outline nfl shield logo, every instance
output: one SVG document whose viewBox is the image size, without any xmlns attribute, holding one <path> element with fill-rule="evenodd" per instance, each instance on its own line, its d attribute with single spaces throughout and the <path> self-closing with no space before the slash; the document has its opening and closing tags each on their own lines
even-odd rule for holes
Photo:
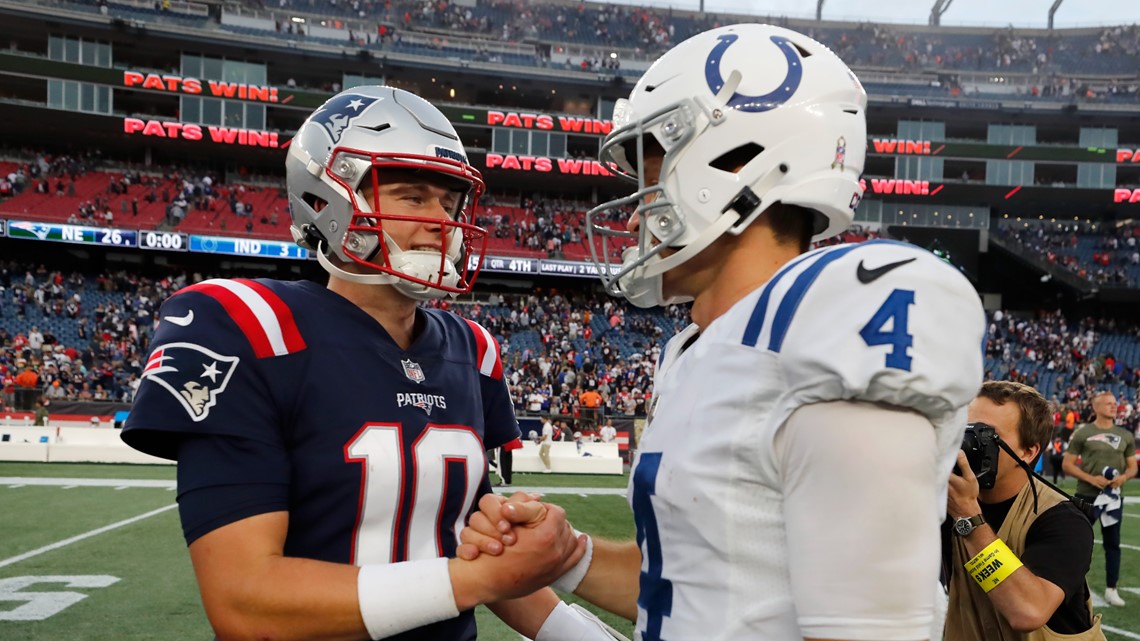
<svg viewBox="0 0 1140 641">
<path fill-rule="evenodd" d="M 423 382 L 426 380 L 423 370 L 419 364 L 410 360 L 400 360 L 406 377 L 414 382 L 418 384 Z"/>
</svg>

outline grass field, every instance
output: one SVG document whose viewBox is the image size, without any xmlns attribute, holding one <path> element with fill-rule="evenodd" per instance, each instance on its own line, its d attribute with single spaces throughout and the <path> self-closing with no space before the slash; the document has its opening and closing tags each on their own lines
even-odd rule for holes
<svg viewBox="0 0 1140 641">
<path fill-rule="evenodd" d="M 167 487 L 174 477 L 174 468 L 157 466 L 0 463 L 0 478 L 76 479 L 75 484 L 0 483 L 0 638 L 5 641 L 114 640 L 151 641 L 209 639 L 213 636 L 202 610 L 174 504 L 174 493 Z M 548 500 L 564 506 L 578 529 L 612 538 L 632 538 L 634 527 L 624 496 L 577 493 L 576 488 L 624 488 L 625 478 L 516 474 L 516 486 L 567 487 L 567 493 L 548 493 Z M 1123 536 L 1122 595 L 1130 602 L 1127 608 L 1096 607 L 1103 614 L 1110 640 L 1140 639 L 1140 590 L 1132 587 L 1140 584 L 1140 505 L 1127 505 Z M 478 612 L 481 639 L 496 641 L 519 638 L 486 610 Z M 1097 546 L 1089 579 L 1093 591 L 1103 590 L 1103 552 Z M 610 616 L 606 619 L 618 629 L 630 634 L 631 625 Z M 108 479 L 129 479 L 122 484 L 106 483 Z M 103 478 L 102 486 L 88 483 Z M 158 487 L 139 487 L 149 482 Z"/>
</svg>

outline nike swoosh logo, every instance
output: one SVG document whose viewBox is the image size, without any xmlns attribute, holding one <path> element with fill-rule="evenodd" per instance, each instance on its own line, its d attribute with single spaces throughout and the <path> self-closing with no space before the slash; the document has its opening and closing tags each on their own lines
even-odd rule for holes
<svg viewBox="0 0 1140 641">
<path fill-rule="evenodd" d="M 916 256 L 911 258 L 883 265 L 873 269 L 867 269 L 861 260 L 857 268 L 857 277 L 860 282 L 867 285 L 895 269 L 916 260 Z"/>
<path fill-rule="evenodd" d="M 193 322 L 194 314 L 192 310 L 184 316 L 179 317 L 175 316 L 167 316 L 162 319 L 183 327 L 189 326 Z"/>
</svg>

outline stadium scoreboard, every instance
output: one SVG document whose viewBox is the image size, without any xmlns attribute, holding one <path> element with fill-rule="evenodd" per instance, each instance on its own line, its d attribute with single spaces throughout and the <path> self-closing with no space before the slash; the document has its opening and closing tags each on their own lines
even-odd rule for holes
<svg viewBox="0 0 1140 641">
<path fill-rule="evenodd" d="M 0 220 L 0 236 L 26 240 L 55 242 L 106 247 L 178 252 L 185 252 L 278 259 L 306 260 L 314 257 L 313 252 L 288 241 L 192 234 L 171 231 L 112 228 L 22 220 Z M 521 275 L 549 275 L 596 278 L 599 272 L 593 262 L 546 258 L 486 255 L 481 270 L 485 272 Z M 472 272 L 478 267 L 476 255 L 468 255 L 467 269 Z M 620 265 L 609 265 L 611 275 L 620 269 Z"/>
<path fill-rule="evenodd" d="M 18 220 L 8 220 L 9 237 L 14 238 L 71 243 L 75 244 L 138 248 L 138 231 L 106 227 L 99 227 Z"/>
<path fill-rule="evenodd" d="M 121 248 L 168 251 L 184 251 L 242 256 L 296 259 L 309 259 L 310 251 L 291 242 L 252 238 L 221 237 L 201 235 L 190 235 L 178 232 L 154 230 L 139 230 L 66 224 L 21 220 L 0 220 L 0 236 L 6 231 L 9 238 Z"/>
<path fill-rule="evenodd" d="M 268 240 L 262 239 L 191 235 L 189 239 L 189 251 L 197 252 L 244 256 L 295 259 L 304 260 L 310 257 L 309 250 L 290 242 Z"/>
<path fill-rule="evenodd" d="M 143 249 L 174 251 L 186 251 L 188 246 L 188 238 L 186 234 L 175 232 L 146 230 L 148 231 L 139 230 L 139 242 L 138 246 Z"/>
</svg>

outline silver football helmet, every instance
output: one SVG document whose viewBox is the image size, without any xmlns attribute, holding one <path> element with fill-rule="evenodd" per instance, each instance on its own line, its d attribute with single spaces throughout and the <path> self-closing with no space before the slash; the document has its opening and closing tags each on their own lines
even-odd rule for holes
<svg viewBox="0 0 1140 641">
<path fill-rule="evenodd" d="M 470 292 L 486 247 L 486 231 L 467 222 L 485 186 L 479 172 L 469 164 L 464 148 L 451 124 L 438 109 L 412 93 L 385 86 L 360 86 L 338 93 L 307 119 L 289 145 L 286 167 L 291 230 L 296 243 L 314 250 L 321 265 L 332 274 L 351 282 L 392 285 L 411 299 L 422 300 Z M 384 182 L 384 171 L 393 169 L 431 172 L 430 179 L 444 184 L 458 193 L 449 221 L 387 214 L 379 208 L 379 186 Z M 396 220 L 439 225 L 442 251 L 399 247 L 384 230 L 384 222 Z M 473 252 L 476 257 L 474 272 L 467 274 L 467 257 Z M 372 186 L 372 199 L 365 198 L 361 189 Z M 364 269 L 349 272 L 342 267 L 354 264 Z"/>
<path fill-rule="evenodd" d="M 594 259 L 608 291 L 642 307 L 689 301 L 676 296 L 666 301 L 661 291 L 661 276 L 699 253 L 724 234 L 738 234 L 776 202 L 796 205 L 817 213 L 814 240 L 838 234 L 849 226 L 862 193 L 859 181 L 866 150 L 866 93 L 857 78 L 835 54 L 818 42 L 794 31 L 762 24 L 739 24 L 713 29 L 692 37 L 665 53 L 638 81 L 627 100 L 619 100 L 614 109 L 614 128 L 602 145 L 601 162 L 638 186 L 634 194 L 602 204 L 587 214 L 587 230 Z M 606 222 L 630 207 L 640 219 L 637 234 L 613 229 Z M 659 176 L 645 177 L 646 144 L 657 144 L 664 153 Z M 614 260 L 612 244 L 633 243 L 622 250 L 620 263 Z M 660 253 L 667 247 L 676 251 L 664 258 Z"/>
</svg>

